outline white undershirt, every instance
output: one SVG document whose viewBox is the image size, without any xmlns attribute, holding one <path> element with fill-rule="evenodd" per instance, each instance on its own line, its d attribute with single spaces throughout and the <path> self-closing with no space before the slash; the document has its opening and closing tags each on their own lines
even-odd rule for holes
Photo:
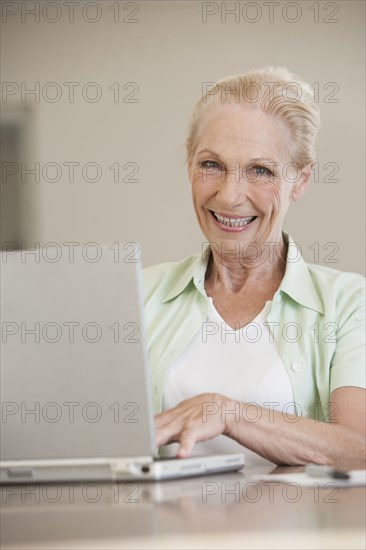
<svg viewBox="0 0 366 550">
<path fill-rule="evenodd" d="M 271 302 L 267 301 L 265 306 L 253 321 L 241 329 L 234 331 L 221 317 L 214 306 L 212 298 L 209 298 L 209 306 L 206 322 L 202 324 L 202 328 L 183 352 L 169 368 L 165 381 L 163 395 L 163 411 L 174 407 L 183 400 L 204 393 L 219 393 L 239 402 L 252 403 L 293 414 L 294 410 L 293 404 L 294 400 L 290 379 L 268 328 L 265 324 L 267 314 L 271 308 Z M 192 455 L 207 455 L 245 452 L 247 465 L 269 463 L 266 459 L 247 449 L 235 441 L 222 435 L 213 439 L 196 444 Z M 178 444 L 171 444 L 160 449 L 161 455 L 176 455 Z M 248 406 L 247 412 L 254 420 L 255 408 Z"/>
</svg>

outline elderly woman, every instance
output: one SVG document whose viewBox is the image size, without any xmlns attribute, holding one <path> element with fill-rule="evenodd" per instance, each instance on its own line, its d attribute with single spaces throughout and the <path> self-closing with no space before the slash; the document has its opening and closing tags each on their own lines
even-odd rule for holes
<svg viewBox="0 0 366 550">
<path fill-rule="evenodd" d="M 156 414 L 157 439 L 161 454 L 183 457 L 193 454 L 245 453 L 247 463 L 303 464 L 308 462 L 326 464 L 356 463 L 365 461 L 365 436 L 364 278 L 359 275 L 305 263 L 294 241 L 282 228 L 290 203 L 300 199 L 308 189 L 314 157 L 314 141 L 319 125 L 319 113 L 309 86 L 287 69 L 268 68 L 223 79 L 196 104 L 186 142 L 188 171 L 196 217 L 207 242 L 203 253 L 180 261 L 147 268 L 144 273 L 145 303 Z"/>
</svg>

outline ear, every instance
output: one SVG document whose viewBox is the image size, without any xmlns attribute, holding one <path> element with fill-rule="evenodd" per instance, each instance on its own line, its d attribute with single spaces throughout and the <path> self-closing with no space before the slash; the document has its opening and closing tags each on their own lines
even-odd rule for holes
<svg viewBox="0 0 366 550">
<path fill-rule="evenodd" d="M 310 183 L 311 176 L 313 164 L 311 164 L 306 166 L 302 169 L 301 174 L 299 180 L 295 184 L 291 196 L 294 201 L 298 200 L 303 197 L 303 196 L 309 187 Z"/>
</svg>

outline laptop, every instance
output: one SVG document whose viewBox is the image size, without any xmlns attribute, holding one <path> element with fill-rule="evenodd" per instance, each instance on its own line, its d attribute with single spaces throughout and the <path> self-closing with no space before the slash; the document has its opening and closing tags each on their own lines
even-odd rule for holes
<svg viewBox="0 0 366 550">
<path fill-rule="evenodd" d="M 147 362 L 147 351 L 144 325 L 141 263 L 138 243 L 127 243 L 96 244 L 53 243 L 30 250 L 4 250 L 0 252 L 1 285 L 1 388 L 0 483 L 24 483 L 89 480 L 158 480 L 238 470 L 244 466 L 244 454 L 180 458 L 159 458 L 155 440 L 151 384 Z"/>
</svg>

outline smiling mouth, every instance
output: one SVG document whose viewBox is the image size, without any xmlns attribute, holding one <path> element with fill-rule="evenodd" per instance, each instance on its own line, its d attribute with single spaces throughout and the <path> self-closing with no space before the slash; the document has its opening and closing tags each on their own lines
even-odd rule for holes
<svg viewBox="0 0 366 550">
<path fill-rule="evenodd" d="M 244 217 L 240 218 L 237 217 L 233 218 L 221 216 L 221 215 L 213 211 L 210 211 L 211 213 L 218 222 L 228 227 L 243 227 L 249 224 L 254 221 L 257 217 L 257 216 Z"/>
</svg>

